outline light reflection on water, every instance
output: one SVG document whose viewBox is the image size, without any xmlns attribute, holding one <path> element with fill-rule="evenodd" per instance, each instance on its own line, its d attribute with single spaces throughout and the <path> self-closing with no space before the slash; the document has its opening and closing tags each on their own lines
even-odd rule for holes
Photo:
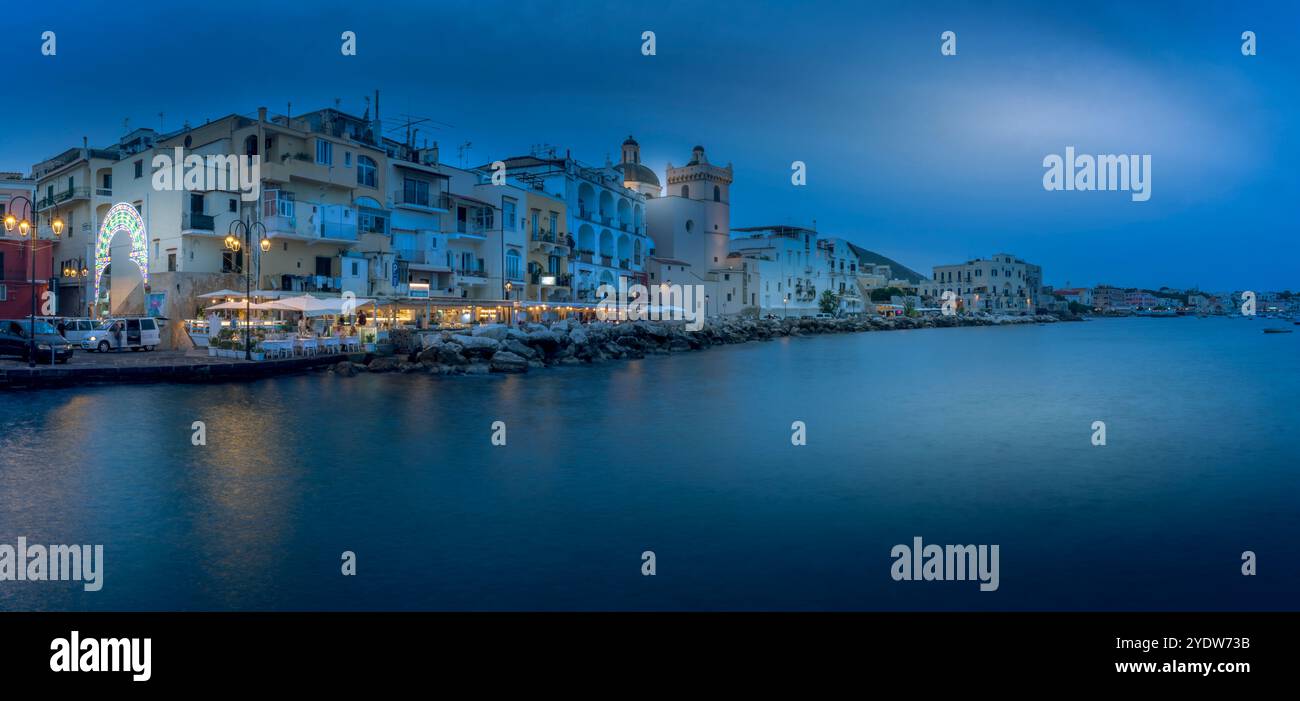
<svg viewBox="0 0 1300 701">
<path fill-rule="evenodd" d="M 0 609 L 810 608 L 1175 609 L 1297 608 L 1296 424 L 1300 361 L 1295 335 L 1268 337 L 1246 321 L 1129 319 L 1038 327 L 951 329 L 778 340 L 633 362 L 547 370 L 524 377 L 298 376 L 247 384 L 131 386 L 0 394 L 0 542 L 105 543 L 105 590 L 91 595 L 67 583 L 0 583 Z M 888 578 L 889 547 L 918 535 L 933 543 L 999 543 L 1002 588 L 988 595 L 962 583 L 895 583 Z M 1267 565 L 1255 579 L 1239 576 L 1239 554 L 1253 548 Z M 659 553 L 659 576 L 641 578 L 639 555 L 646 548 Z M 358 553 L 359 576 L 338 575 L 343 550 Z M 1109 445 L 1091 447 L 1089 426 L 1107 420 Z M 807 422 L 809 446 L 789 445 L 793 420 Z M 491 424 L 506 421 L 508 446 L 491 446 Z M 191 446 L 191 424 L 207 424 L 207 446 Z"/>
</svg>

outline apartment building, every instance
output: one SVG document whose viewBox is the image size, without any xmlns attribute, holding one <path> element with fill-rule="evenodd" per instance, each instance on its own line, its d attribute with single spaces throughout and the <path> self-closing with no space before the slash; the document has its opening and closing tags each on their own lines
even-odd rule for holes
<svg viewBox="0 0 1300 701">
<path fill-rule="evenodd" d="M 1009 254 L 999 253 L 988 259 L 973 259 L 960 264 L 934 266 L 933 278 L 920 286 L 922 299 L 940 300 L 946 291 L 952 291 L 957 297 L 959 310 L 1006 314 L 1032 314 L 1036 312 L 1042 292 L 1042 272 L 1040 266 L 1028 263 Z"/>
<path fill-rule="evenodd" d="M 510 178 L 520 182 L 525 189 L 546 194 L 565 203 L 567 219 L 564 229 L 573 238 L 575 246 L 570 253 L 572 299 L 581 302 L 596 302 L 596 289 L 602 284 L 617 285 L 621 277 L 631 284 L 648 282 L 646 266 L 655 246 L 647 233 L 645 213 L 646 194 L 624 186 L 624 172 L 608 161 L 604 166 L 590 166 L 575 159 L 567 152 L 561 157 L 554 148 L 538 148 L 528 155 L 503 159 Z M 480 168 L 489 173 L 490 164 Z"/>
<path fill-rule="evenodd" d="M 831 281 L 829 271 L 823 269 L 826 258 L 818 252 L 818 234 L 810 229 L 794 226 L 763 226 L 733 229 L 737 236 L 730 239 L 730 249 L 733 256 L 748 263 L 750 297 L 758 313 L 785 316 L 799 316 L 820 313 L 817 294 Z"/>
</svg>

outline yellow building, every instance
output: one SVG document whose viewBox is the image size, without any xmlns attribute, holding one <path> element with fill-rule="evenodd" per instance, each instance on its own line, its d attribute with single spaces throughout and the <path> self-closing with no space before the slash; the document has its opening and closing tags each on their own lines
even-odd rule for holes
<svg viewBox="0 0 1300 701">
<path fill-rule="evenodd" d="M 525 273 L 526 290 L 523 300 L 535 302 L 552 302 L 567 301 L 571 299 L 571 276 L 569 272 L 569 256 L 572 249 L 573 241 L 567 230 L 567 209 L 563 200 L 539 191 L 529 191 L 526 199 L 525 230 L 527 245 L 527 269 Z"/>
</svg>

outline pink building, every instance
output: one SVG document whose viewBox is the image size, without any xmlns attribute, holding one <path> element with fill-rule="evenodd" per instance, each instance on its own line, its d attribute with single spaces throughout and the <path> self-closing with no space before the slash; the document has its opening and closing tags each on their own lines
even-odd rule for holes
<svg viewBox="0 0 1300 701">
<path fill-rule="evenodd" d="M 52 273 L 52 246 L 47 242 L 36 242 L 35 284 L 32 280 L 32 241 L 36 235 L 35 228 L 23 237 L 16 228 L 12 233 L 0 226 L 0 318 L 24 318 L 31 314 L 33 292 L 39 307 L 42 294 L 47 290 Z M 0 172 L 0 221 L 11 214 L 18 218 L 35 222 L 30 202 L 34 197 L 33 181 L 13 172 Z M 24 196 L 28 201 L 17 200 Z"/>
</svg>

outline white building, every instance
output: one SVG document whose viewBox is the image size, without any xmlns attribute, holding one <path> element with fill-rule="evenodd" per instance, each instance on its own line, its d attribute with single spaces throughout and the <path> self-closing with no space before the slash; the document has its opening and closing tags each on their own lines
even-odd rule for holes
<svg viewBox="0 0 1300 701">
<path fill-rule="evenodd" d="M 990 259 L 974 259 L 961 264 L 934 266 L 933 278 L 920 284 L 921 297 L 933 303 L 939 303 L 945 291 L 952 291 L 958 299 L 959 311 L 977 311 L 1006 314 L 1032 314 L 1036 312 L 1041 291 L 1042 273 L 1040 267 L 1001 252 Z"/>
<path fill-rule="evenodd" d="M 654 247 L 646 228 L 646 194 L 639 189 L 626 187 L 624 171 L 608 161 L 603 167 L 588 166 L 566 154 L 560 157 L 554 148 L 535 149 L 532 154 L 504 159 L 508 176 L 520 182 L 523 187 L 547 194 L 565 203 L 567 221 L 564 228 L 574 239 L 574 254 L 570 259 L 574 300 L 581 302 L 594 302 L 597 287 L 602 284 L 617 285 L 620 278 L 625 278 L 628 284 L 649 283 L 646 266 Z M 490 165 L 482 168 L 490 173 Z"/>
</svg>

